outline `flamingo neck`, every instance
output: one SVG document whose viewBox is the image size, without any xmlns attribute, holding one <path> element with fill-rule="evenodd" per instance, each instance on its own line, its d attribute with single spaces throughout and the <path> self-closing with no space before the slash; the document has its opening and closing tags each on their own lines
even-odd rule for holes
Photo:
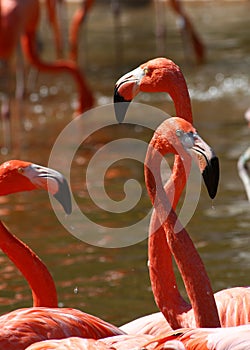
<svg viewBox="0 0 250 350">
<path fill-rule="evenodd" d="M 151 141 L 145 162 L 145 180 L 148 192 L 157 214 L 157 216 L 164 230 L 168 245 L 171 252 L 175 259 L 178 268 L 182 277 L 186 290 L 188 296 L 192 306 L 197 327 L 219 327 L 220 323 L 217 308 L 215 302 L 211 285 L 202 261 L 193 243 L 186 230 L 183 227 L 179 232 L 175 232 L 176 223 L 180 227 L 177 216 L 164 191 L 161 177 L 160 168 L 162 157 L 159 153 L 165 154 L 169 151 L 166 145 L 161 141 L 159 133 Z M 165 314 L 169 314 L 167 319 L 171 319 L 171 313 L 172 309 L 166 310 Z M 149 170 L 154 169 L 154 174 Z M 190 159 L 186 161 L 191 162 Z"/>
<path fill-rule="evenodd" d="M 33 306 L 58 307 L 57 294 L 54 282 L 48 270 L 44 264 L 34 252 L 26 245 L 20 240 L 9 232 L 0 220 L 0 247 L 3 251 L 15 265 L 23 275 L 31 287 L 33 299 Z"/>
<path fill-rule="evenodd" d="M 172 79 L 172 80 L 167 90 L 168 93 L 171 97 L 174 103 L 175 108 L 176 112 L 176 116 L 184 119 L 193 124 L 192 110 L 190 97 L 189 94 L 185 79 L 184 78 L 180 70 Z"/>
<path fill-rule="evenodd" d="M 149 262 L 149 271 L 152 289 L 156 303 L 173 330 L 182 327 L 179 321 L 182 314 L 187 312 L 191 309 L 191 305 L 184 300 L 178 289 L 173 268 L 172 255 L 167 242 L 165 232 L 163 226 L 160 224 L 155 210 L 153 210 L 149 230 L 148 252 Z M 166 193 L 171 194 L 172 202 L 172 207 L 175 209 L 186 182 L 186 179 L 183 164 L 178 154 L 174 164 L 172 178 L 169 180 L 164 189 Z"/>
<path fill-rule="evenodd" d="M 26 56 L 30 62 L 32 64 L 40 70 L 43 71 L 55 73 L 68 73 L 72 75 L 78 87 L 79 95 L 79 103 L 78 112 L 79 114 L 93 107 L 94 101 L 93 95 L 86 82 L 83 74 L 78 67 L 74 61 L 68 60 L 58 60 L 53 63 L 48 63 L 41 60 L 36 51 L 35 44 L 36 46 L 36 37 L 34 31 L 31 31 L 22 36 L 22 47 L 24 52 Z"/>
</svg>

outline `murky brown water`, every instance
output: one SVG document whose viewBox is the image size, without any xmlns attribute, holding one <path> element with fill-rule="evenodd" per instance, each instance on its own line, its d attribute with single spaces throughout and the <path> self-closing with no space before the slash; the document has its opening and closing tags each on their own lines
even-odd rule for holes
<svg viewBox="0 0 250 350">
<path fill-rule="evenodd" d="M 185 7 L 199 29 L 207 48 L 207 63 L 198 67 L 189 63 L 183 52 L 181 39 L 172 12 L 166 12 L 167 30 L 166 55 L 182 66 L 191 94 L 195 124 L 201 134 L 215 149 L 220 159 L 221 169 L 221 179 L 218 195 L 212 203 L 203 189 L 195 214 L 187 227 L 205 263 L 215 291 L 231 286 L 249 284 L 250 257 L 249 240 L 250 221 L 249 216 L 250 207 L 237 172 L 237 158 L 249 145 L 249 131 L 243 116 L 250 103 L 250 69 L 249 2 L 189 2 Z M 12 195 L 1 199 L 1 218 L 15 234 L 26 242 L 46 263 L 55 280 L 61 305 L 76 307 L 99 316 L 118 325 L 144 314 L 157 310 L 151 293 L 147 267 L 147 240 L 125 248 L 109 249 L 86 244 L 71 235 L 58 221 L 52 210 L 47 194 L 38 192 Z M 158 56 L 154 34 L 153 7 L 123 9 L 122 20 L 123 46 L 119 52 L 123 56 L 117 58 L 112 16 L 109 5 L 94 5 L 85 28 L 88 38 L 82 39 L 79 62 L 95 95 L 98 107 L 112 101 L 114 82 L 125 72 L 150 58 Z M 34 84 L 30 86 L 26 101 L 22 108 L 22 125 L 15 119 L 14 149 L 11 154 L 1 157 L 1 161 L 13 158 L 25 159 L 46 165 L 53 145 L 58 135 L 71 120 L 72 111 L 71 106 L 76 97 L 75 87 L 69 76 L 55 76 L 39 73 Z M 104 130 L 80 147 L 74 159 L 71 178 L 73 193 L 83 212 L 90 213 L 97 222 L 112 227 L 118 227 L 121 220 L 124 226 L 150 207 L 146 195 L 135 212 L 131 211 L 125 216 L 109 215 L 99 210 L 88 199 L 82 176 L 90 159 L 101 144 L 110 141 L 117 130 Z M 4 312 L 14 308 L 31 305 L 31 296 L 27 285 L 6 257 L 1 254 L 0 311 Z M 111 197 L 117 200 L 123 199 L 117 193 L 122 187 L 116 177 L 121 177 L 122 185 L 125 179 L 132 176 L 143 184 L 142 166 L 138 164 L 125 163 L 120 167 L 109 171 L 106 183 Z M 137 100 L 173 113 L 172 103 L 163 95 L 139 95 Z M 47 38 L 44 42 L 44 57 L 51 60 L 54 56 L 53 41 Z M 149 139 L 149 135 L 130 127 L 128 136 Z M 121 131 L 121 136 L 127 136 L 127 131 Z M 89 228 L 82 223 L 82 231 Z M 96 168 L 97 173 L 102 169 Z"/>
</svg>

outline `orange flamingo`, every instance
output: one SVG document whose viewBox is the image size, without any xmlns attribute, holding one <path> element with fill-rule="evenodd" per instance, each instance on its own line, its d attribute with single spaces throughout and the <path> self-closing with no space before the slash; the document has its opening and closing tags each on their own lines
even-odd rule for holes
<svg viewBox="0 0 250 350">
<path fill-rule="evenodd" d="M 162 228 L 158 225 L 156 213 L 153 212 L 150 226 L 149 239 L 149 270 L 153 293 L 157 304 L 162 313 L 158 313 L 140 318 L 129 323 L 121 327 L 126 333 L 147 333 L 157 335 L 172 328 L 189 327 L 195 326 L 194 319 L 190 307 L 183 299 L 178 290 L 174 275 L 169 247 L 165 238 L 165 234 Z M 134 70 L 126 74 L 117 81 L 114 96 L 114 102 L 128 102 L 121 105 L 115 104 L 117 119 L 121 123 L 123 120 L 129 103 L 140 91 L 149 92 L 165 92 L 169 93 L 173 100 L 176 111 L 176 115 L 192 123 L 192 113 L 190 99 L 185 80 L 179 67 L 170 60 L 163 58 L 156 58 L 145 63 Z M 246 287 L 236 287 L 217 292 L 215 296 L 221 323 L 223 327 L 233 326 L 248 323 L 250 319 L 250 288 Z M 175 178 L 176 183 L 174 192 L 173 205 L 174 209 L 185 184 L 185 178 Z M 209 281 L 203 281 L 200 286 L 197 286 L 197 296 L 199 299 L 199 291 L 210 285 Z M 167 315 L 167 309 L 171 309 L 171 314 Z M 163 317 L 167 317 L 168 323 Z M 206 308 L 205 302 L 203 307 Z"/>
<path fill-rule="evenodd" d="M 237 164 L 238 168 L 238 172 L 241 179 L 245 188 L 245 189 L 249 203 L 250 201 L 250 172 L 249 168 L 248 163 L 250 160 L 250 147 L 247 148 L 247 149 L 240 157 Z M 245 119 L 247 120 L 249 128 L 250 128 L 250 107 L 245 113 Z"/>
<path fill-rule="evenodd" d="M 55 287 L 51 276 L 46 276 L 47 272 L 45 267 L 41 263 L 29 249 L 15 237 L 11 235 L 5 227 L 1 223 L 0 228 L 0 234 L 3 241 L 0 245 L 3 250 L 17 266 L 28 281 L 32 289 L 35 307 L 23 309 L 18 309 L 0 317 L 0 347 L 11 350 L 18 349 L 24 349 L 32 343 L 46 339 L 58 338 L 63 338 L 71 336 L 79 336 L 96 339 L 100 338 L 124 333 L 116 327 L 96 317 L 75 309 L 65 308 L 57 308 L 57 299 Z M 23 191 L 29 191 L 42 188 L 46 189 L 53 194 L 56 199 L 60 201 L 68 215 L 71 211 L 71 202 L 69 199 L 69 190 L 66 181 L 61 174 L 53 170 L 27 162 L 17 160 L 13 160 L 8 162 L 3 163 L 0 169 L 0 196 Z"/>
</svg>

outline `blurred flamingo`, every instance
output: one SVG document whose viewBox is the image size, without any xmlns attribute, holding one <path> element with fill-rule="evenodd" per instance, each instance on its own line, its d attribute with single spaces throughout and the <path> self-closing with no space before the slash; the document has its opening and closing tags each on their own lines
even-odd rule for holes
<svg viewBox="0 0 250 350">
<path fill-rule="evenodd" d="M 48 20 L 53 30 L 55 41 L 57 58 L 62 58 L 63 56 L 63 43 L 61 23 L 60 22 L 57 15 L 57 7 L 58 3 L 61 7 L 61 0 L 60 1 L 56 0 L 45 0 L 45 4 L 47 11 L 48 16 Z"/>
<path fill-rule="evenodd" d="M 122 326 L 121 329 L 128 333 L 147 333 L 156 335 L 173 328 L 177 328 L 197 325 L 192 315 L 192 309 L 181 296 L 178 290 L 174 274 L 170 249 L 165 236 L 165 233 L 157 218 L 155 211 L 153 211 L 149 231 L 149 241 L 148 246 L 150 279 L 155 300 L 162 313 L 158 313 L 142 317 Z M 114 98 L 117 120 L 122 123 L 130 101 L 141 91 L 148 92 L 166 92 L 172 97 L 175 107 L 177 116 L 186 120 L 192 123 L 192 112 L 190 99 L 184 76 L 178 66 L 170 60 L 165 58 L 155 58 L 143 64 L 134 70 L 126 74 L 117 81 L 115 88 Z M 250 319 L 250 288 L 246 287 L 231 288 L 215 293 L 215 298 L 222 326 L 225 327 L 239 325 L 248 323 Z M 181 173 L 174 180 L 174 189 L 172 192 L 172 202 L 173 208 L 175 208 L 186 182 L 186 178 Z M 201 284 L 197 285 L 197 290 L 196 297 L 200 299 L 199 293 L 201 289 L 211 288 L 209 280 L 200 280 Z M 172 170 L 175 171 L 176 167 L 180 162 L 179 157 L 175 157 L 176 162 Z M 128 102 L 120 104 L 115 102 Z M 205 276 L 202 272 L 200 278 Z M 165 190 L 169 188 L 167 183 Z M 168 314 L 168 310 L 171 310 L 171 314 Z M 204 301 L 204 309 L 206 305 Z"/>
<path fill-rule="evenodd" d="M 24 349 L 29 345 L 35 342 L 47 339 L 58 339 L 73 336 L 78 336 L 96 339 L 124 333 L 116 327 L 94 316 L 85 313 L 79 310 L 68 308 L 57 308 L 57 298 L 54 284 L 46 269 L 27 247 L 8 232 L 2 223 L 0 227 L 0 235 L 5 241 L 0 243 L 3 250 L 18 267 L 28 281 L 32 289 L 35 307 L 15 310 L 4 315 L 0 316 L 0 348 L 5 349 L 12 350 L 16 349 L 20 350 Z M 66 181 L 61 174 L 55 171 L 29 162 L 25 162 L 17 160 L 13 160 L 2 164 L 0 174 L 0 195 L 5 195 L 18 192 L 29 191 L 42 188 L 48 190 L 61 203 L 68 214 L 71 212 L 71 203 L 69 195 L 69 190 Z M 54 307 L 39 307 L 36 305 L 45 305 Z M 36 281 L 37 278 L 41 278 L 41 281 Z M 39 266 L 33 266 L 38 262 Z M 45 285 L 46 281 L 50 284 Z"/>
<path fill-rule="evenodd" d="M 37 49 L 36 33 L 39 23 L 40 5 L 38 0 L 29 0 L 25 1 L 19 0 L 7 0 L 1 1 L 0 12 L 0 58 L 5 62 L 9 62 L 21 38 L 22 48 L 24 54 L 31 64 L 41 71 L 55 73 L 70 73 L 77 85 L 79 96 L 79 106 L 76 113 L 80 114 L 93 106 L 94 100 L 92 93 L 86 82 L 83 74 L 80 70 L 76 63 L 69 60 L 57 60 L 51 64 L 40 59 Z M 10 133 L 9 118 L 10 114 L 9 103 L 4 103 L 4 113 L 3 117 L 6 125 L 6 120 L 8 125 L 5 129 Z M 7 146 L 8 148 L 10 143 L 8 139 Z M 54 0 L 47 0 L 53 3 Z"/>
<path fill-rule="evenodd" d="M 249 203 L 250 201 L 250 171 L 249 164 L 248 164 L 250 160 L 250 147 L 248 147 L 246 151 L 241 155 L 238 161 L 238 172 L 241 179 L 245 188 L 245 189 Z M 249 128 L 250 128 L 250 107 L 245 113 L 245 119 L 247 120 Z"/>
<path fill-rule="evenodd" d="M 192 57 L 192 50 L 194 53 L 197 64 L 202 64 L 205 60 L 205 47 L 199 35 L 195 29 L 192 22 L 183 7 L 183 2 L 180 0 L 172 0 L 166 1 L 158 0 L 154 0 L 156 19 L 156 32 L 158 40 L 157 40 L 159 54 L 163 54 L 165 51 L 166 27 L 166 18 L 165 9 L 166 3 L 170 5 L 171 9 L 175 12 L 178 17 L 178 24 L 182 38 L 185 56 L 187 60 L 190 60 L 190 57 Z"/>
<path fill-rule="evenodd" d="M 94 0 L 82 0 L 82 1 L 79 8 L 75 12 L 71 21 L 69 33 L 69 41 L 70 53 L 70 57 L 73 61 L 77 61 L 78 55 L 78 45 L 80 28 L 86 18 L 87 15 L 92 6 L 93 6 Z"/>
</svg>

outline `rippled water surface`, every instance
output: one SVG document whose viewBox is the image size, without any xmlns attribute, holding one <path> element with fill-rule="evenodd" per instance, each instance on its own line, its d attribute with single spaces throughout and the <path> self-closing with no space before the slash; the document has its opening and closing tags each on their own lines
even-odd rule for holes
<svg viewBox="0 0 250 350">
<path fill-rule="evenodd" d="M 221 176 L 218 194 L 215 200 L 211 201 L 203 187 L 195 213 L 186 227 L 203 259 L 215 291 L 232 286 L 249 284 L 250 258 L 249 236 L 250 220 L 250 207 L 237 172 L 237 158 L 250 145 L 249 132 L 243 114 L 250 104 L 250 52 L 249 17 L 250 3 L 246 1 L 224 2 L 185 2 L 185 7 L 206 45 L 207 57 L 205 64 L 196 67 L 191 54 L 185 56 L 175 16 L 166 8 L 167 35 L 164 52 L 157 46 L 154 32 L 155 21 L 153 5 L 135 8 L 121 8 L 121 31 L 114 30 L 115 23 L 109 5 L 95 4 L 82 31 L 80 46 L 79 63 L 95 96 L 97 106 L 104 106 L 98 113 L 101 125 L 110 117 L 111 109 L 105 105 L 112 102 L 114 83 L 122 74 L 150 58 L 160 55 L 168 56 L 181 67 L 186 78 L 192 101 L 195 124 L 200 133 L 215 150 L 220 160 Z M 87 224 L 86 220 L 75 222 L 75 229 L 81 230 L 84 242 L 73 236 L 60 223 L 52 210 L 47 193 L 41 192 L 18 194 L 0 198 L 0 208 L 1 218 L 15 234 L 29 245 L 44 261 L 53 275 L 58 291 L 60 305 L 75 307 L 99 316 L 118 325 L 137 317 L 157 310 L 150 288 L 147 266 L 147 222 L 140 226 L 139 232 L 135 232 L 141 242 L 121 248 L 101 248 L 111 240 L 107 229 L 130 226 L 148 214 L 150 206 L 143 183 L 143 168 L 141 163 L 125 159 L 116 162 L 106 170 L 105 187 L 111 199 L 119 204 L 126 196 L 123 190 L 124 182 L 132 177 L 141 183 L 142 197 L 138 205 L 124 213 L 113 214 L 99 208 L 89 196 L 86 184 L 86 172 L 90 161 L 100 147 L 117 138 L 129 137 L 137 140 L 148 141 L 151 135 L 151 131 L 131 125 L 126 127 L 107 127 L 97 131 L 82 143 L 73 158 L 70 178 L 74 199 L 84 214 L 99 226 Z M 69 75 L 51 75 L 32 71 L 25 102 L 21 107 L 14 105 L 13 138 L 13 148 L 10 154 L 0 156 L 2 162 L 11 158 L 19 158 L 46 165 L 53 145 L 59 134 L 72 119 L 73 107 L 77 97 L 76 88 Z M 0 308 L 2 312 L 32 304 L 30 291 L 23 278 L 5 256 L 0 254 Z M 174 114 L 172 102 L 165 94 L 140 95 L 136 98 L 137 102 L 150 105 Z M 108 152 L 94 164 L 88 183 L 98 197 L 103 168 Z M 44 59 L 51 60 L 55 57 L 53 40 L 49 33 L 44 37 L 45 14 L 40 28 Z M 88 115 L 76 134 L 71 135 L 73 141 L 92 121 Z M 65 150 L 54 166 L 60 170 L 67 154 Z M 138 190 L 138 183 L 129 183 L 131 191 L 128 195 Z M 68 5 L 69 13 L 73 12 L 77 5 Z M 90 244 L 92 237 L 96 237 L 98 246 Z M 71 145 L 71 140 L 67 140 L 67 152 Z M 17 115 L 20 108 L 21 120 Z"/>
</svg>

